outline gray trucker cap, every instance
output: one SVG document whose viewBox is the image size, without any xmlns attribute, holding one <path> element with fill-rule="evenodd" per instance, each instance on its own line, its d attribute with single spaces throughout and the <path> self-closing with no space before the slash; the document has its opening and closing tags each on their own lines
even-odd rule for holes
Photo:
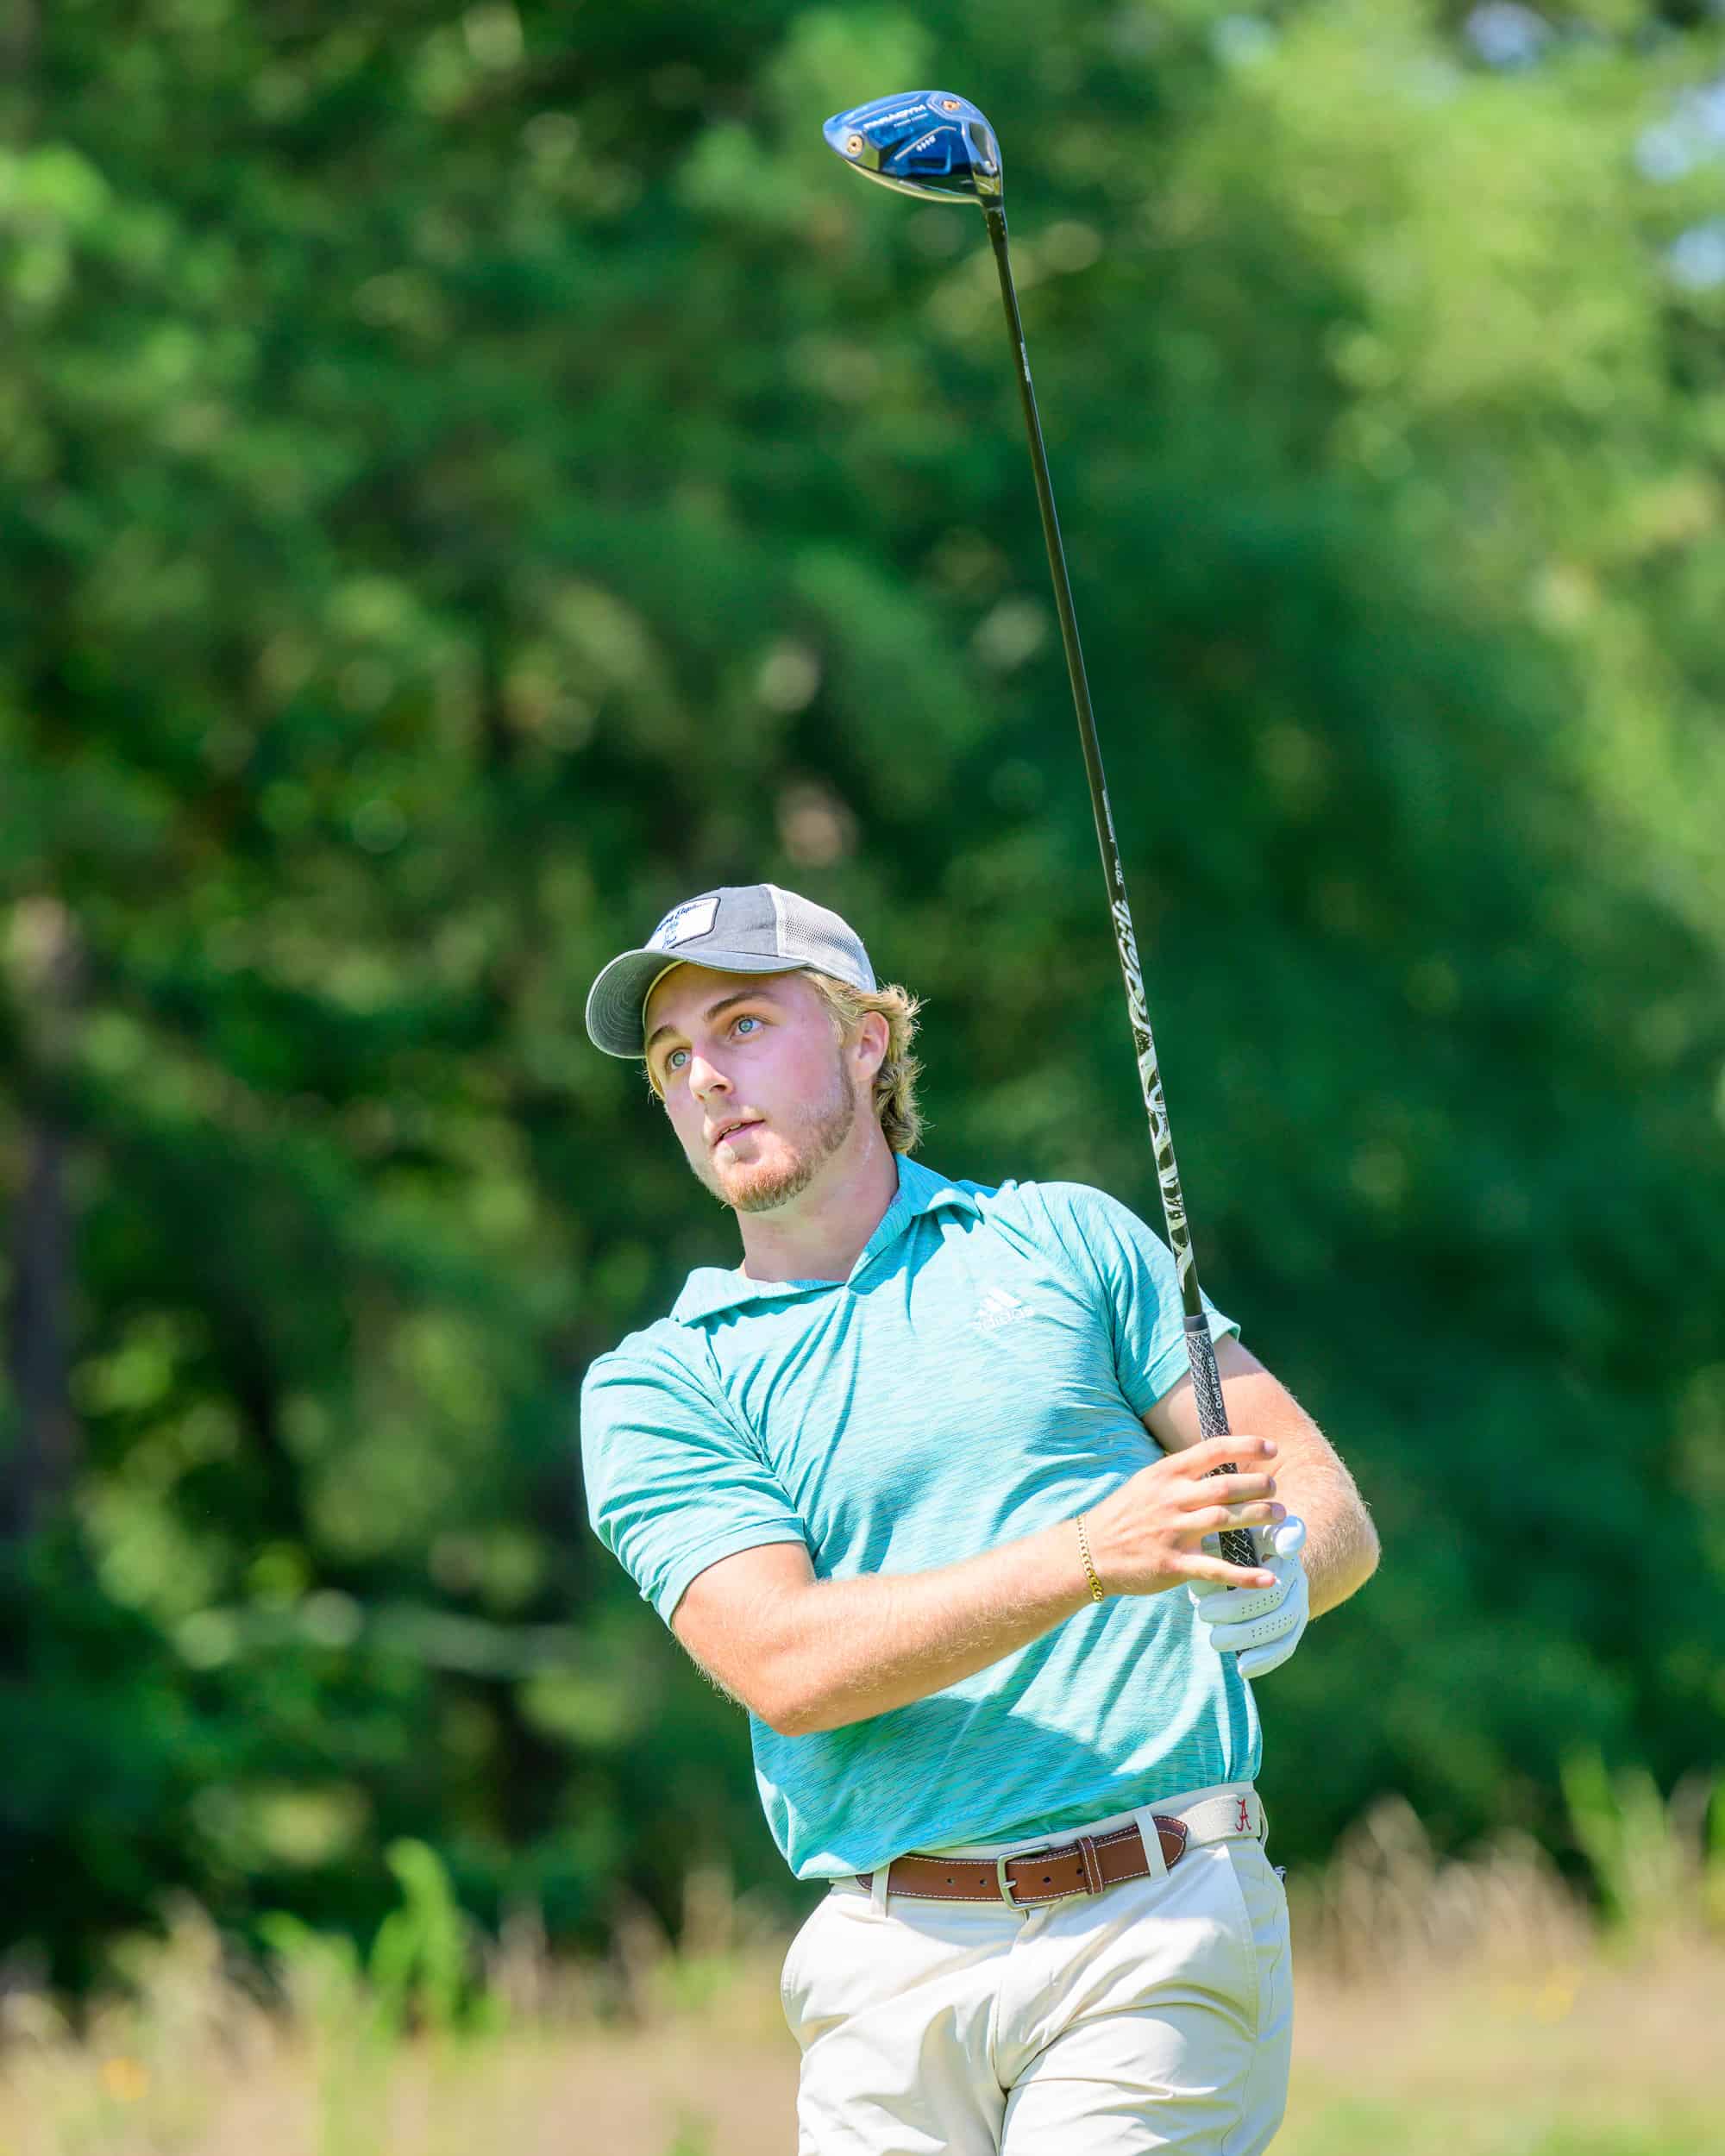
<svg viewBox="0 0 1725 2156">
<path fill-rule="evenodd" d="M 637 1058 L 644 1054 L 643 1005 L 659 978 L 678 964 L 691 963 L 718 971 L 772 974 L 810 968 L 872 993 L 878 985 L 862 942 L 837 914 L 768 882 L 741 887 L 724 887 L 685 900 L 665 915 L 643 948 L 623 953 L 607 964 L 593 983 L 586 1006 L 586 1029 L 597 1048 L 619 1058 Z"/>
</svg>

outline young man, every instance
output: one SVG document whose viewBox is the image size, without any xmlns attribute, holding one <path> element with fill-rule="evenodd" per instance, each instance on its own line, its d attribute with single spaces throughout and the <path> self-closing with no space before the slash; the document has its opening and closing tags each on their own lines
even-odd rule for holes
<svg viewBox="0 0 1725 2156">
<path fill-rule="evenodd" d="M 838 917 L 771 884 L 704 893 L 599 974 L 586 1005 L 589 1035 L 608 1054 L 640 1058 L 695 1175 L 738 1219 L 743 1263 L 693 1272 L 670 1313 L 593 1364 L 582 1390 L 582 1451 L 591 1523 L 700 1667 L 746 1707 L 768 1826 L 796 1877 L 832 1882 L 787 1956 L 781 2000 L 800 2049 L 800 2156 L 1254 2154 L 1281 2122 L 1292 2024 L 1287 1908 L 1254 1788 L 1260 1733 L 1249 1683 L 1291 1654 L 1308 1619 L 1350 1596 L 1375 1568 L 1377 1541 L 1350 1475 L 1310 1419 L 1211 1312 L 1233 1437 L 1201 1442 L 1170 1252 L 1125 1206 L 1083 1185 L 954 1181 L 916 1163 L 913 999 L 877 984 L 862 943 Z M 1203 1545 L 1225 1526 L 1278 1529 L 1293 1505 L 1306 1522 L 1304 1552 L 1234 1568 Z"/>
</svg>

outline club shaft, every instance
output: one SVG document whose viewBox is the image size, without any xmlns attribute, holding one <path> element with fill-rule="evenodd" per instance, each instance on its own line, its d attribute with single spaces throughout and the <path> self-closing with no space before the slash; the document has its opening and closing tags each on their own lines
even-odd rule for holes
<svg viewBox="0 0 1725 2156">
<path fill-rule="evenodd" d="M 1181 1289 L 1185 1336 L 1202 1434 L 1207 1438 L 1230 1433 L 1220 1377 L 1200 1287 L 1148 1012 L 1136 942 L 1091 702 L 1010 261 L 1004 208 L 988 204 L 984 216 L 994 254 L 1013 352 L 1047 553 L 1136 1052 L 1142 1097 L 1153 1149 L 1165 1223 Z M 1222 1556 L 1230 1563 L 1256 1567 L 1258 1552 L 1249 1530 L 1225 1531 L 1219 1539 Z"/>
</svg>

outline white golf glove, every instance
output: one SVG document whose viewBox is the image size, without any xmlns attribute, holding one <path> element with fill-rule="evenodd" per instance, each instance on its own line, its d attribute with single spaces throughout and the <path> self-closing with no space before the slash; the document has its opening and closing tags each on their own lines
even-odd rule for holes
<svg viewBox="0 0 1725 2156">
<path fill-rule="evenodd" d="M 1262 1567 L 1276 1576 L 1278 1584 L 1270 1589 L 1187 1587 L 1199 1621 L 1216 1651 L 1238 1652 L 1239 1674 L 1247 1679 L 1260 1677 L 1280 1666 L 1292 1655 L 1308 1624 L 1309 1611 L 1308 1581 L 1298 1554 L 1307 1537 L 1304 1523 L 1291 1517 L 1268 1532 Z"/>
</svg>

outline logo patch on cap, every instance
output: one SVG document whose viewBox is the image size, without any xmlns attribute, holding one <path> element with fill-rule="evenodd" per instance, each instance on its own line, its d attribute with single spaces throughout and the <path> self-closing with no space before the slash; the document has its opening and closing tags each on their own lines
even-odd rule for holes
<svg viewBox="0 0 1725 2156">
<path fill-rule="evenodd" d="M 648 941 L 647 949 L 663 951 L 686 942 L 711 934 L 715 922 L 719 902 L 718 894 L 683 902 L 663 918 Z"/>
</svg>

